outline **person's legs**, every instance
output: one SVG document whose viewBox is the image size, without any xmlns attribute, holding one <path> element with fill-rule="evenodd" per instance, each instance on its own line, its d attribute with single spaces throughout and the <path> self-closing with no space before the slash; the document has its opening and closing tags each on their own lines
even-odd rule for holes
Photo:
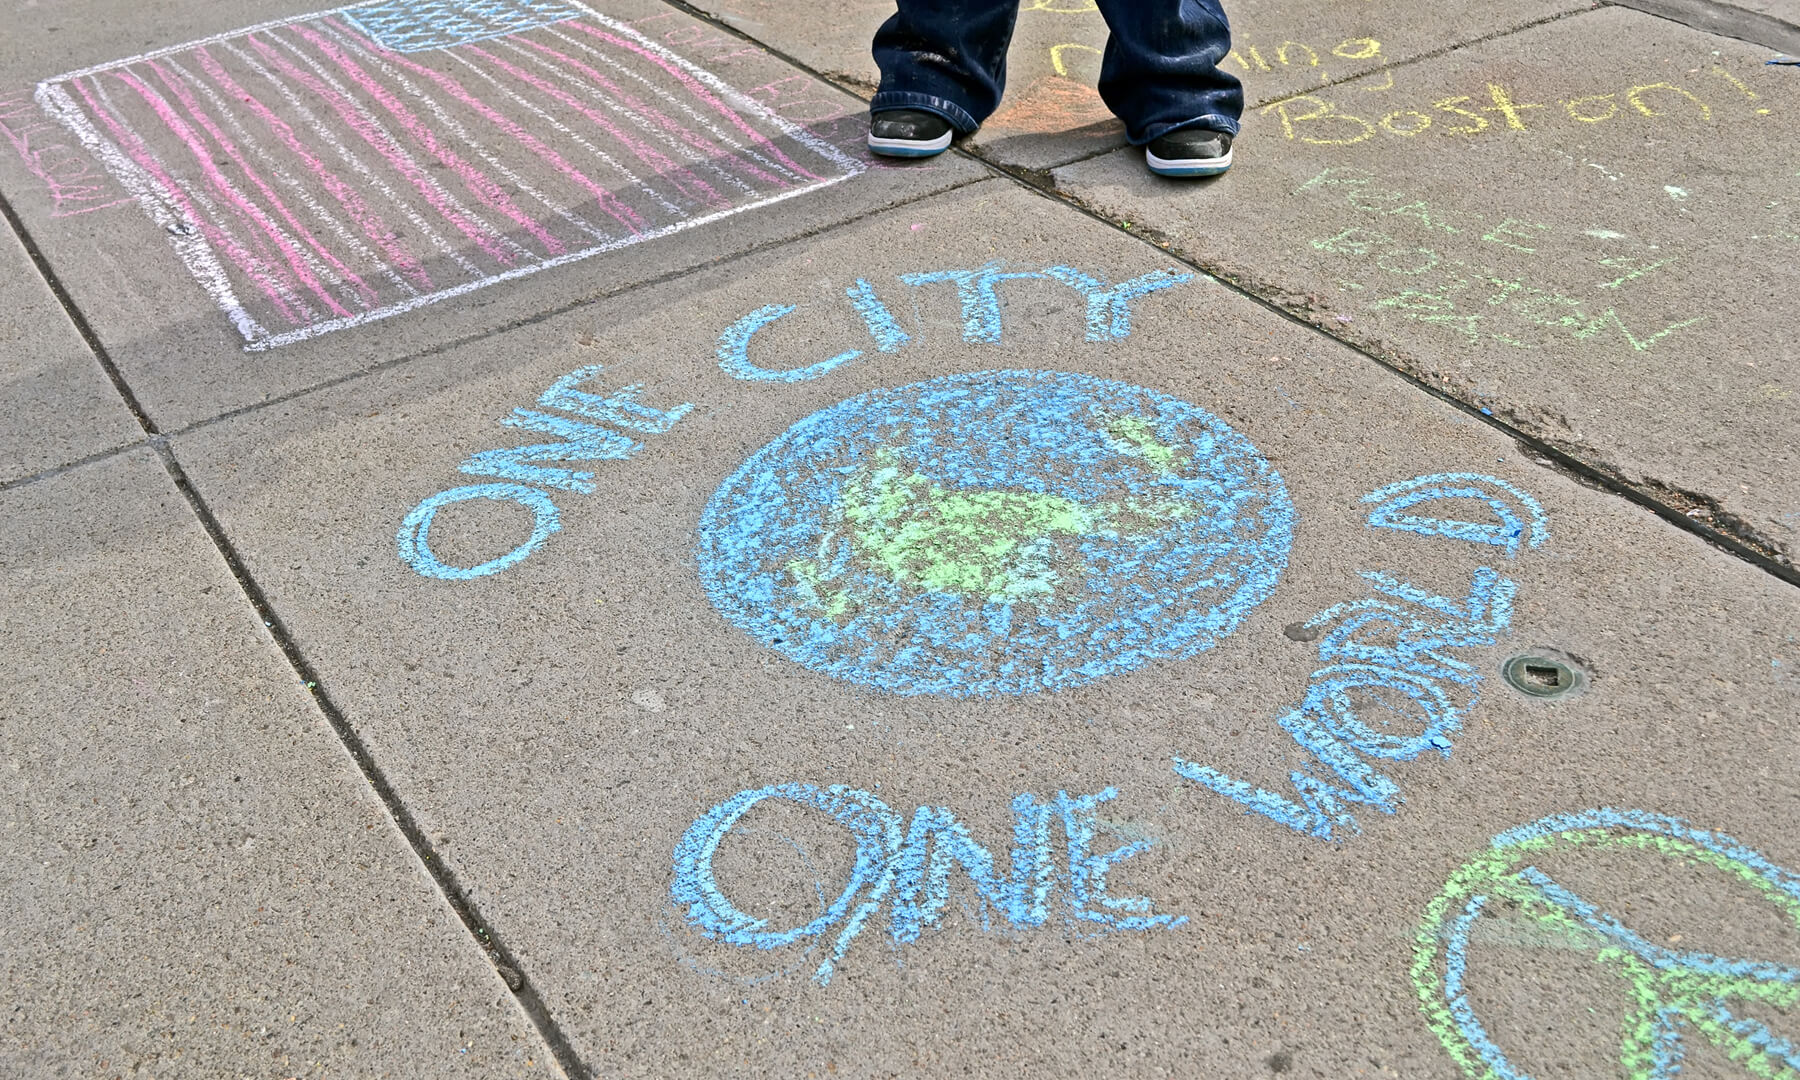
<svg viewBox="0 0 1800 1080">
<path fill-rule="evenodd" d="M 1098 91 L 1108 106 L 1126 125 L 1129 142 L 1142 147 L 1178 131 L 1198 128 L 1235 137 L 1244 105 L 1240 80 L 1217 67 L 1230 50 L 1230 28 L 1219 0 L 1097 0 L 1111 33 L 1103 61 Z"/>
<path fill-rule="evenodd" d="M 938 115 L 963 134 L 971 133 L 997 108 L 1004 87 L 1006 55 L 1018 14 L 1018 0 L 898 0 L 898 12 L 876 32 L 872 52 L 882 74 L 881 85 L 871 104 L 872 115 L 905 109 Z"/>
</svg>

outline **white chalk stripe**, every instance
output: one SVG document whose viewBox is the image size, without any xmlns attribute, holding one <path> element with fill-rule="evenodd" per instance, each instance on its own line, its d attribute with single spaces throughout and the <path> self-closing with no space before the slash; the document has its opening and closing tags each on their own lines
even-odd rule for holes
<svg viewBox="0 0 1800 1080">
<path fill-rule="evenodd" d="M 470 148 L 485 164 L 520 193 L 537 202 L 577 230 L 595 239 L 604 240 L 612 238 L 593 224 L 583 219 L 539 189 L 502 162 L 437 100 L 405 74 L 326 25 L 318 28 L 320 32 L 337 39 L 344 48 L 367 62 L 430 112 L 449 136 Z"/>
<path fill-rule="evenodd" d="M 866 171 L 867 166 L 804 128 L 780 116 L 718 77 L 659 44 L 627 25 L 602 14 L 574 0 L 570 4 L 587 12 L 596 22 L 632 38 L 649 50 L 680 67 L 737 107 L 761 118 L 781 129 L 787 135 L 853 175 Z"/>
<path fill-rule="evenodd" d="M 535 259 L 536 255 L 513 240 L 484 216 L 473 211 L 437 179 L 432 170 L 420 164 L 416 156 L 406 148 L 406 142 L 395 134 L 381 121 L 372 108 L 340 81 L 317 59 L 298 43 L 271 32 L 266 35 L 267 39 L 281 46 L 309 67 L 322 83 L 344 98 L 361 117 L 366 125 L 381 138 L 446 205 L 485 234 L 490 241 L 510 251 L 514 256 L 528 260 Z"/>
<path fill-rule="evenodd" d="M 586 54 L 591 61 L 610 68 L 623 79 L 637 82 L 662 101 L 680 110 L 723 146 L 760 164 L 777 173 L 793 176 L 793 169 L 775 161 L 753 147 L 747 147 L 738 141 L 742 133 L 728 132 L 696 108 L 691 100 L 692 94 L 678 95 L 636 70 L 623 65 L 615 58 L 582 40 L 553 29 L 547 29 L 545 33 Z"/>
<path fill-rule="evenodd" d="M 760 193 L 745 182 L 660 125 L 628 108 L 598 87 L 554 64 L 540 53 L 509 40 L 501 44 L 522 59 L 541 69 L 548 77 L 558 80 L 619 116 L 628 119 L 646 139 L 654 139 L 696 169 L 708 169 L 723 182 L 753 197 Z"/>
<path fill-rule="evenodd" d="M 481 276 L 486 272 L 467 258 L 389 184 L 358 157 L 304 101 L 272 70 L 266 67 L 254 56 L 228 41 L 223 47 L 276 89 L 283 99 L 306 124 L 312 133 L 330 146 L 343 161 L 374 190 L 390 201 L 433 249 L 472 276 Z"/>
<path fill-rule="evenodd" d="M 341 13 L 367 4 L 358 4 L 327 11 L 281 18 L 158 49 L 121 60 L 117 60 L 69 72 L 45 81 L 52 83 L 66 82 L 137 63 L 220 43 L 233 39 L 284 27 L 294 23 Z"/>
<path fill-rule="evenodd" d="M 156 192 L 161 186 L 99 133 L 60 83 L 217 43 L 249 61 L 231 40 L 353 11 L 359 4 L 257 24 L 68 73 L 38 84 L 37 99 L 46 112 L 60 120 L 120 181 L 155 223 L 162 227 L 192 275 L 232 321 L 246 341 L 245 351 L 262 351 L 310 339 L 325 333 L 395 316 L 482 288 L 641 242 L 693 228 L 828 187 L 865 172 L 868 166 L 629 26 L 580 3 L 572 3 L 599 24 L 634 41 L 648 51 L 686 72 L 736 109 L 764 121 L 843 171 L 841 175 L 749 204 L 678 222 L 666 227 L 494 275 L 353 316 L 319 322 L 274 336 L 252 319 L 235 294 L 223 267 L 196 227 Z M 348 98 L 368 122 L 398 150 L 401 145 L 367 109 L 311 57 L 279 35 L 268 35 L 294 54 L 328 84 Z M 280 88 L 291 105 L 299 104 L 290 88 L 265 69 L 263 75 Z M 469 212 L 427 173 L 425 178 L 462 213 Z M 384 192 L 419 225 L 415 210 L 390 190 Z M 494 236 L 493 226 L 479 215 L 468 214 Z M 502 232 L 495 237 L 508 246 L 518 248 Z M 308 117 L 317 131 L 325 128 L 314 115 Z M 348 160 L 347 146 L 335 146 Z"/>
<path fill-rule="evenodd" d="M 755 146 L 743 145 L 741 132 L 732 132 L 720 127 L 714 118 L 707 116 L 694 106 L 692 93 L 677 95 L 664 86 L 585 41 L 550 28 L 546 32 L 574 49 L 585 53 L 594 63 L 609 68 L 623 79 L 640 84 L 656 97 L 679 110 L 721 145 L 730 149 L 734 154 L 765 167 L 770 172 L 800 179 L 791 167 L 775 160 Z"/>
<path fill-rule="evenodd" d="M 451 52 L 451 56 L 517 104 L 529 111 L 624 178 L 630 185 L 656 202 L 672 215 L 683 216 L 687 211 L 669 201 L 654 188 L 612 156 L 546 111 L 500 82 L 498 78 L 477 66 L 473 62 L 457 53 Z"/>
<path fill-rule="evenodd" d="M 268 215 L 259 204 L 221 172 L 209 180 L 202 165 L 199 175 L 184 172 L 177 162 L 207 151 L 191 148 L 175 123 L 205 146 L 202 129 L 180 116 L 179 109 L 160 93 L 143 73 L 131 72 L 149 92 L 154 102 L 168 108 L 174 121 L 164 121 L 178 142 L 173 161 L 146 142 L 144 152 L 158 162 L 182 189 L 189 200 L 210 214 L 215 228 L 257 258 L 256 270 L 278 289 L 285 301 L 293 306 L 299 318 L 310 323 L 317 318 L 316 299 L 284 257 L 283 245 L 298 254 L 310 273 L 317 274 L 320 267 L 300 243 Z M 114 102 L 103 81 L 95 80 L 101 101 L 121 123 L 127 123 L 125 111 Z M 243 235 L 231 225 L 234 219 L 242 221 Z M 215 187 L 225 202 L 215 198 L 209 189 Z"/>
<path fill-rule="evenodd" d="M 185 175 L 159 152 L 157 147 L 131 127 L 126 112 L 112 98 L 105 79 L 94 78 L 91 83 L 100 105 L 132 135 L 140 140 L 142 153 L 158 166 L 173 182 L 173 189 L 167 184 L 158 185 L 165 195 L 173 195 L 176 188 L 189 205 L 205 216 L 215 235 L 237 248 L 243 259 L 229 258 L 222 264 L 229 274 L 234 264 L 261 287 L 275 291 L 280 303 L 288 304 L 299 321 L 311 323 L 318 315 L 295 290 L 298 284 L 285 266 L 277 266 L 269 257 L 270 249 L 248 214 L 234 208 L 229 217 L 209 193 L 204 179 Z M 233 225 L 233 220 L 251 225 L 248 240 Z M 187 156 L 191 153 L 183 141 L 176 154 Z"/>
<path fill-rule="evenodd" d="M 355 260 L 366 268 L 371 267 L 403 291 L 416 295 L 418 291 L 357 237 L 346 224 L 329 211 L 305 185 L 282 165 L 278 156 L 271 153 L 237 115 L 232 106 L 208 81 L 189 71 L 175 58 L 167 60 L 169 67 L 206 98 L 227 125 L 240 146 L 267 169 L 270 177 L 307 209 L 318 222 L 333 234 Z M 333 270 L 331 279 L 343 286 L 343 297 L 365 308 L 372 306 L 360 293 Z"/>
<path fill-rule="evenodd" d="M 623 23 L 613 19 L 580 2 L 571 2 L 570 6 L 579 9 L 600 24 L 630 37 L 649 50 L 680 67 L 742 109 L 769 121 L 788 135 L 840 167 L 859 174 L 867 167 L 798 125 L 782 117 L 717 77 Z M 156 58 L 230 40 L 351 12 L 369 4 L 363 3 L 279 19 L 221 33 L 63 74 L 44 82 L 59 83 Z"/>
<path fill-rule="evenodd" d="M 307 340 L 322 334 L 401 315 L 429 305 L 461 296 L 482 288 L 505 282 L 632 245 L 712 223 L 735 214 L 764 207 L 835 185 L 851 178 L 852 174 L 828 179 L 753 203 L 676 223 L 657 230 L 555 258 L 536 265 L 518 267 L 497 275 L 348 318 L 339 318 L 270 337 L 246 346 L 246 352 L 263 351 Z"/>
<path fill-rule="evenodd" d="M 200 232 L 198 223 L 186 220 L 158 189 L 162 186 L 100 132 L 59 81 L 40 83 L 34 96 L 44 112 L 60 121 L 94 157 L 100 161 L 136 200 L 154 224 L 163 230 L 182 262 L 217 306 L 224 311 L 245 341 L 253 344 L 268 338 L 268 332 L 247 311 L 238 298 L 221 263 Z"/>
</svg>

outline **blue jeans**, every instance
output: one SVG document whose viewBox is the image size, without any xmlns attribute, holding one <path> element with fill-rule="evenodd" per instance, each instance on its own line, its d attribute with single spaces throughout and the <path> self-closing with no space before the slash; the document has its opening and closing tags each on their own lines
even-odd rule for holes
<svg viewBox="0 0 1800 1080">
<path fill-rule="evenodd" d="M 1230 50 L 1230 30 L 1219 0 L 1096 0 L 1111 32 L 1104 54 L 1098 89 L 1107 106 L 1125 123 L 1130 143 L 1141 146 L 1169 132 L 1197 126 L 1236 135 L 1244 103 L 1240 80 L 1216 66 Z M 964 135 L 973 131 L 997 108 L 1004 88 L 1007 49 L 1017 20 L 1019 0 L 898 0 L 898 12 L 877 31 L 872 52 L 883 76 L 870 110 L 916 109 L 940 114 Z"/>
</svg>

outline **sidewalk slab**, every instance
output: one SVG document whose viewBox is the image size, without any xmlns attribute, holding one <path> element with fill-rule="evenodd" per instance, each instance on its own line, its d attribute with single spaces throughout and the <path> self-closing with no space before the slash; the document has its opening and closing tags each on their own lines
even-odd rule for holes
<svg viewBox="0 0 1800 1080">
<path fill-rule="evenodd" d="M 1457 1075 L 1408 974 L 1435 896 L 1498 832 L 1560 812 L 1641 808 L 1728 832 L 1781 867 L 1800 865 L 1790 721 L 1800 700 L 1800 593 L 1643 512 L 1523 458 L 1509 440 L 1339 345 L 1207 280 L 1180 280 L 1157 251 L 1038 195 L 997 180 L 181 435 L 175 451 L 377 759 L 510 944 L 587 1065 L 600 1075 L 1407 1075 Z M 1543 1060 L 1546 1024 L 1573 1076 L 1618 1068 L 1621 995 L 1484 932 L 1463 948 L 1475 1002 L 1525 1070 Z M 1721 886 L 1619 853 L 1544 863 L 1570 891 L 1709 950 L 1794 964 L 1800 929 Z M 1600 1034 L 1536 1018 L 1537 977 L 1574 980 L 1557 1002 L 1593 1005 Z M 1503 661 L 1538 655 L 1523 681 L 1587 678 L 1575 696 L 1543 702 L 1505 685 Z M 1325 770 L 1290 732 L 1347 755 Z M 1758 1015 L 1785 1032 L 1800 1018 L 1774 1004 Z M 1309 811 L 1289 774 L 1305 767 L 1315 778 Z"/>
<path fill-rule="evenodd" d="M 0 351 L 0 483 L 22 478 L 128 444 L 143 433 L 19 243 L 10 233 L 0 237 L 0 284 L 9 300 L 9 308 L 0 318 L 0 339 L 8 343 Z"/>
<path fill-rule="evenodd" d="M 1589 6 L 1580 0 L 1544 0 L 1504 5 L 1457 0 L 1448 3 L 1364 4 L 1295 4 L 1281 0 L 1236 0 L 1225 5 L 1235 44 L 1222 67 L 1244 80 L 1249 107 L 1423 56 Z M 1124 128 L 1109 113 L 1096 90 L 1108 30 L 1093 0 L 1025 0 L 1008 58 L 1008 90 L 995 114 L 966 143 L 1000 164 L 1034 170 L 1046 169 L 1124 145 Z M 822 18 L 819 4 L 799 8 L 773 0 L 702 0 L 695 6 L 808 66 L 873 93 L 880 80 L 869 49 L 874 32 L 893 11 L 893 4 L 866 0 L 832 0 Z"/>
<path fill-rule="evenodd" d="M 0 840 L 0 900 L 9 920 L 0 955 L 0 1069 L 6 1076 L 184 1076 L 531 1077 L 555 1073 L 537 1034 L 422 869 L 270 643 L 259 636 L 254 615 L 152 451 L 135 450 L 0 494 L 6 524 L 0 543 L 0 609 L 8 613 L 0 664 L 0 789 L 7 808 Z"/>
<path fill-rule="evenodd" d="M 22 89 L 7 98 L 6 114 L 48 129 L 0 160 L 0 182 L 158 427 L 165 431 L 523 320 L 983 176 L 978 164 L 952 158 L 907 171 L 873 166 L 856 99 L 806 77 L 763 51 L 649 0 L 615 0 L 599 12 L 572 0 L 514 0 L 432 6 L 381 0 L 331 12 L 293 11 L 264 24 L 239 9 L 211 8 L 200 38 L 170 33 L 151 9 L 121 16 L 126 28 L 63 45 L 52 35 L 26 54 L 11 49 L 1 74 Z M 121 34 L 150 45 L 116 46 Z"/>
<path fill-rule="evenodd" d="M 1800 3 L 1795 0 L 1735 0 L 1731 2 L 1716 0 L 1625 0 L 1623 5 L 1676 21 L 1701 30 L 1737 38 L 1774 49 L 1800 53 Z"/>
<path fill-rule="evenodd" d="M 1059 187 L 1100 212 L 1149 230 L 1201 262 L 1521 428 L 1791 560 L 1800 552 L 1800 350 L 1794 342 L 1795 298 L 1800 292 L 1800 210 L 1794 190 L 1800 81 L 1751 47 L 1628 10 L 1608 8 L 1467 49 L 1402 72 L 1393 91 L 1376 96 L 1356 82 L 1259 111 L 1236 169 L 1219 183 L 1188 187 L 1152 182 L 1125 153 L 1058 171 Z"/>
</svg>

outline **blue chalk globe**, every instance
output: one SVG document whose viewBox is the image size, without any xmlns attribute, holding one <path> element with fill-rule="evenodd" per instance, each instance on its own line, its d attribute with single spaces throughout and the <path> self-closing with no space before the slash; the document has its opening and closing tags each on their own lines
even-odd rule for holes
<svg viewBox="0 0 1800 1080">
<path fill-rule="evenodd" d="M 1163 659 L 1191 657 L 1233 632 L 1278 583 L 1291 547 L 1294 512 L 1281 478 L 1248 440 L 1208 412 L 1150 389 L 1079 374 L 988 370 L 862 394 L 804 419 L 746 461 L 712 496 L 698 528 L 698 565 L 709 598 L 727 621 L 811 670 L 887 692 L 958 697 L 1063 690 Z"/>
</svg>

